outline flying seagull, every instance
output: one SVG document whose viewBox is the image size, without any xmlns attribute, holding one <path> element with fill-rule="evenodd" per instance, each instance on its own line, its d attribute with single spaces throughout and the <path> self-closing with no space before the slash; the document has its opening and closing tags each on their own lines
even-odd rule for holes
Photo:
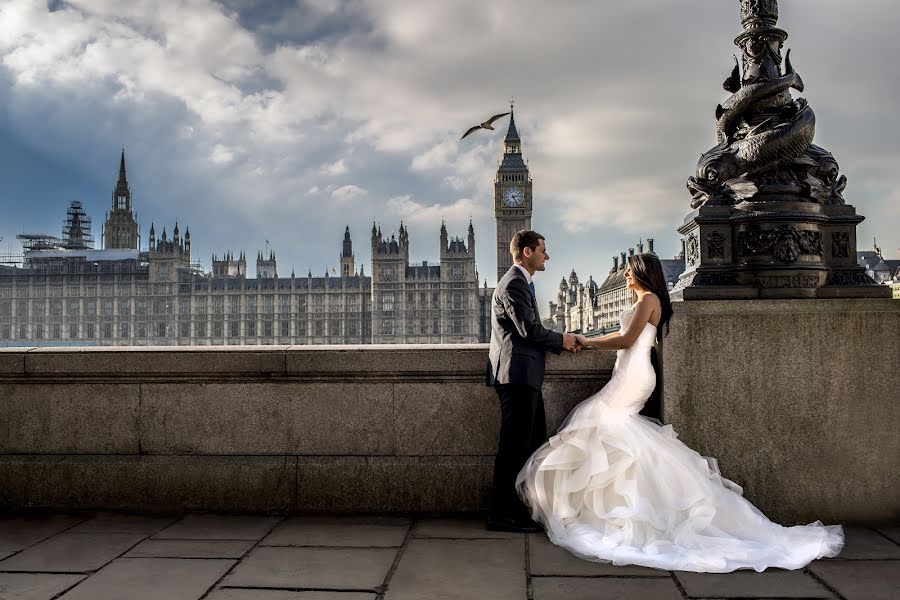
<svg viewBox="0 0 900 600">
<path fill-rule="evenodd" d="M 510 114 L 510 112 L 506 112 L 504 113 L 498 114 L 491 117 L 486 121 L 478 125 L 472 127 L 466 131 L 466 132 L 460 139 L 460 141 L 475 131 L 479 129 L 483 129 L 494 130 L 494 127 L 492 127 L 492 123 L 498 119 L 502 117 Z"/>
</svg>

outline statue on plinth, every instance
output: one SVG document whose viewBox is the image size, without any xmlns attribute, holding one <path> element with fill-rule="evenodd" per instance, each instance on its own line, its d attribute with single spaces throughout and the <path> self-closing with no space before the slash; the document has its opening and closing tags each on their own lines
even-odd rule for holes
<svg viewBox="0 0 900 600">
<path fill-rule="evenodd" d="M 676 298 L 851 297 L 884 295 L 889 291 L 880 289 L 856 263 L 856 225 L 864 219 L 842 197 L 848 179 L 840 173 L 838 163 L 829 151 L 812 143 L 817 117 L 806 99 L 792 97 L 791 89 L 802 92 L 805 84 L 791 62 L 790 51 L 781 55 L 788 33 L 777 27 L 778 0 L 739 0 L 743 32 L 734 39 L 742 54 L 722 87 L 732 95 L 715 108 L 717 144 L 700 156 L 696 174 L 687 179 L 693 209 L 678 232 L 686 236 L 686 268 L 673 292 Z"/>
</svg>

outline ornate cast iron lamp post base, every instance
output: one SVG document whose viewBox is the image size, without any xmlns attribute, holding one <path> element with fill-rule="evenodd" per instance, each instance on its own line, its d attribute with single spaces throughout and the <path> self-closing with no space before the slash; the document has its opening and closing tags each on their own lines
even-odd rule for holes
<svg viewBox="0 0 900 600">
<path fill-rule="evenodd" d="M 782 48 L 788 34 L 776 26 L 778 14 L 777 0 L 740 0 L 743 31 L 734 41 L 742 53 L 741 66 L 736 62 L 732 73 L 722 86 L 733 95 L 716 108 L 717 145 L 701 155 L 696 174 L 688 179 L 687 186 L 692 195 L 692 211 L 678 230 L 685 238 L 685 270 L 672 292 L 674 299 L 825 298 L 890 297 L 890 289 L 874 282 L 856 262 L 856 227 L 864 218 L 841 196 L 847 183 L 831 153 L 813 143 L 816 117 L 805 99 L 794 99 L 789 89 L 804 90 L 804 82 L 792 68 L 789 51 L 782 61 Z"/>
</svg>

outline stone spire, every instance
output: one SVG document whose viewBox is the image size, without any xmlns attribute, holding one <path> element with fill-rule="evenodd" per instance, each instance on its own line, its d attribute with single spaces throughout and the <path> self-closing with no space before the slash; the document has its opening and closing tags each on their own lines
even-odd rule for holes
<svg viewBox="0 0 900 600">
<path fill-rule="evenodd" d="M 514 117 L 514 106 L 512 102 L 510 104 L 510 117 L 508 129 L 505 139 L 505 143 L 515 142 L 517 143 L 521 141 L 515 124 Z"/>
<path fill-rule="evenodd" d="M 342 252 L 342 257 L 350 257 L 353 255 L 352 250 L 352 242 L 350 234 L 349 225 L 345 229 Z"/>
</svg>

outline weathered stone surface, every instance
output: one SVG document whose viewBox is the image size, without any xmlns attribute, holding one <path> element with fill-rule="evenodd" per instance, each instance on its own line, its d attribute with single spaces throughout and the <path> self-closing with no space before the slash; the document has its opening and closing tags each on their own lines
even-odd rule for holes
<svg viewBox="0 0 900 600">
<path fill-rule="evenodd" d="M 288 510 L 294 505 L 296 459 L 292 457 L 140 456 L 8 456 L 0 456 L 0 506 L 15 509 L 33 507 L 66 509 L 165 510 L 265 511 Z"/>
<path fill-rule="evenodd" d="M 222 581 L 224 586 L 303 588 L 338 590 L 375 590 L 382 586 L 398 549 L 364 548 L 257 547 Z"/>
<path fill-rule="evenodd" d="M 100 513 L 70 529 L 74 533 L 134 533 L 153 534 L 163 529 L 178 520 L 178 516 L 159 516 L 113 513 Z"/>
<path fill-rule="evenodd" d="M 499 402 L 495 391 L 481 382 L 458 382 L 453 385 L 420 382 L 422 383 L 394 383 L 396 443 L 397 454 L 416 456 L 474 454 L 486 455 L 496 453 L 500 425 Z"/>
<path fill-rule="evenodd" d="M 408 544 L 388 587 L 384 600 L 419 600 L 423 598 L 440 598 L 445 600 L 466 599 L 472 598 L 472 590 L 478 590 L 478 596 L 495 600 L 520 600 L 526 596 L 526 580 L 524 570 L 524 539 L 487 539 L 465 540 L 415 539 Z"/>
<path fill-rule="evenodd" d="M 376 455 L 393 453 L 393 408 L 390 384 L 359 384 L 342 382 L 313 384 L 290 383 L 206 384 L 145 384 L 142 388 L 141 414 L 143 431 L 142 449 L 150 454 L 247 454 Z"/>
<path fill-rule="evenodd" d="M 681 600 L 682 597 L 677 587 L 671 579 L 653 578 L 569 578 L 539 577 L 532 580 L 534 592 L 534 600 L 597 600 L 603 598 L 613 598 L 625 600 Z"/>
<path fill-rule="evenodd" d="M 287 373 L 296 376 L 333 376 L 366 378 L 374 376 L 390 378 L 422 378 L 429 379 L 443 375 L 450 375 L 458 379 L 484 378 L 484 367 L 487 356 L 487 344 L 460 344 L 451 346 L 421 345 L 334 346 L 291 346 L 287 353 Z"/>
<path fill-rule="evenodd" d="M 357 592 L 296 591 L 251 589 L 221 588 L 212 592 L 206 599 L 211 600 L 376 600 L 377 596 L 375 593 Z"/>
<path fill-rule="evenodd" d="M 84 579 L 86 575 L 77 575 L 34 573 L 0 573 L 0 598 L 12 600 L 50 600 L 57 597 L 60 593 L 70 588 Z"/>
<path fill-rule="evenodd" d="M 562 422 L 576 405 L 600 390 L 610 380 L 611 372 L 601 371 L 589 379 L 577 380 L 564 380 L 545 382 L 542 392 L 544 397 L 548 436 L 554 435 L 558 430 Z"/>
<path fill-rule="evenodd" d="M 137 385 L 102 384 L 75 384 L 69 385 L 47 384 L 0 384 L 0 450 L 0 454 L 36 453 L 47 454 L 116 453 L 120 454 L 137 453 L 139 448 L 138 406 L 139 390 Z"/>
<path fill-rule="evenodd" d="M 410 527 L 410 520 L 402 518 L 376 517 L 355 517 L 351 516 L 335 517 L 302 516 L 289 519 L 281 523 L 267 536 L 260 542 L 260 546 L 332 546 L 355 547 L 397 547 L 402 544 Z"/>
<path fill-rule="evenodd" d="M 130 558 L 209 558 L 236 559 L 240 558 L 255 544 L 255 540 L 195 540 L 173 539 L 149 539 L 141 542 L 123 557 Z"/>
<path fill-rule="evenodd" d="M 334 512 L 472 512 L 486 508 L 487 495 L 492 481 L 493 457 L 461 457 L 298 457 L 297 506 L 299 510 Z"/>
<path fill-rule="evenodd" d="M 860 357 L 877 355 L 884 364 L 900 364 L 900 303 L 890 299 L 828 300 L 690 301 L 676 303 L 670 333 L 664 343 L 664 416 L 675 428 L 684 442 L 702 454 L 717 457 L 723 474 L 744 487 L 745 495 L 770 517 L 787 524 L 814 522 L 869 522 L 895 519 L 900 509 L 900 470 L 896 469 L 895 457 L 900 455 L 900 438 L 892 431 L 900 416 L 900 391 L 889 377 L 872 377 L 859 366 Z"/>
<path fill-rule="evenodd" d="M 679 571 L 674 573 L 689 597 L 755 597 L 778 598 L 833 598 L 832 594 L 814 579 L 801 571 L 790 571 L 768 570 L 762 573 L 743 571 L 721 574 L 696 573 Z"/>
<path fill-rule="evenodd" d="M 281 518 L 264 516 L 242 515 L 190 514 L 153 536 L 154 540 L 169 539 L 202 540 L 259 540 L 266 536 L 277 524 Z"/>
<path fill-rule="evenodd" d="M 884 527 L 878 527 L 877 530 L 879 532 L 883 535 L 889 538 L 896 543 L 900 545 L 900 526 L 886 526 Z"/>
<path fill-rule="evenodd" d="M 215 374 L 231 376 L 246 374 L 257 376 L 285 373 L 285 346 L 272 346 L 264 348 L 232 347 L 195 347 L 173 348 L 167 347 L 73 347 L 37 348 L 25 355 L 25 369 L 28 374 L 51 375 L 65 375 L 76 373 L 80 375 L 123 375 L 160 374 L 164 375 L 181 374 L 196 374 L 200 376 L 209 376 Z"/>
<path fill-rule="evenodd" d="M 296 462 L 295 457 L 273 456 L 186 456 L 180 457 L 160 456 L 142 458 L 143 468 L 146 477 L 144 503 L 140 508 L 163 510 L 203 510 L 235 512 L 258 511 L 262 512 L 283 511 L 293 506 Z"/>
<path fill-rule="evenodd" d="M 7 375 L 21 375 L 25 373 L 25 354 L 33 348 L 0 348 L 0 373 Z"/>
<path fill-rule="evenodd" d="M 814 573 L 840 594 L 845 600 L 896 600 L 900 595 L 900 562 L 894 561 L 855 561 L 823 560 L 812 563 L 809 568 Z"/>
<path fill-rule="evenodd" d="M 523 534 L 507 532 L 487 530 L 485 519 L 457 518 L 426 518 L 418 521 L 415 526 L 413 536 L 419 538 L 477 539 L 522 539 Z"/>
<path fill-rule="evenodd" d="M 287 353 L 287 370 L 290 375 L 318 376 L 325 377 L 336 374 L 346 377 L 378 376 L 389 379 L 399 377 L 404 380 L 431 379 L 449 376 L 456 380 L 484 381 L 488 344 L 420 345 L 390 345 L 370 346 L 291 346 Z M 611 369 L 614 362 L 614 353 L 580 353 L 576 355 L 565 353 L 559 356 L 547 353 L 547 380 L 572 377 L 591 376 L 595 373 Z"/>
<path fill-rule="evenodd" d="M 862 559 L 900 559 L 900 545 L 872 530 L 859 527 L 847 527 L 845 531 L 845 545 L 839 556 L 843 559 L 857 560 Z"/>
<path fill-rule="evenodd" d="M 55 514 L 53 515 L 6 515 L 0 516 L 0 552 L 15 552 L 28 547 L 76 525 L 83 521 L 85 517 Z M 0 483 L 0 490 L 4 489 Z"/>
<path fill-rule="evenodd" d="M 122 558 L 113 562 L 63 596 L 60 600 L 145 600 L 197 600 L 234 564 L 234 560 L 205 560 L 148 558 L 144 559 Z"/>
<path fill-rule="evenodd" d="M 545 534 L 529 534 L 530 568 L 530 574 L 538 576 L 616 576 L 669 577 L 669 572 L 637 566 L 617 566 L 606 563 L 597 563 L 581 559 L 573 555 L 564 549 L 552 544 Z"/>
<path fill-rule="evenodd" d="M 143 534 L 77 534 L 65 532 L 39 543 L 1 562 L 0 571 L 59 572 L 81 572 L 95 570 L 122 554 L 137 543 L 143 538 Z"/>
</svg>

